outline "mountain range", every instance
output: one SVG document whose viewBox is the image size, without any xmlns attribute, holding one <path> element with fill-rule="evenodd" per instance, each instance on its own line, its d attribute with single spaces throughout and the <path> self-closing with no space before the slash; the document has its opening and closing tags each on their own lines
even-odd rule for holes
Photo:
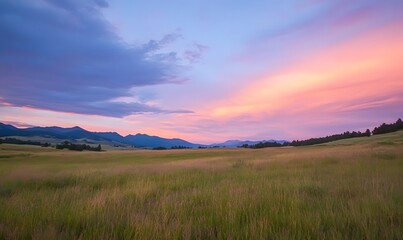
<svg viewBox="0 0 403 240">
<path fill-rule="evenodd" d="M 145 134 L 139 134 L 123 136 L 115 132 L 91 132 L 77 126 L 69 128 L 64 128 L 55 126 L 49 127 L 41 127 L 19 128 L 8 124 L 0 123 L 0 137 L 9 137 L 40 138 L 45 141 L 51 139 L 55 142 L 61 142 L 66 140 L 75 142 L 79 141 L 83 141 L 87 143 L 98 143 L 116 146 L 128 146 L 149 148 L 160 147 L 170 148 L 173 147 L 185 147 L 189 148 L 204 147 L 237 147 L 246 144 L 255 144 L 261 142 L 277 142 L 281 143 L 285 142 L 284 140 L 276 141 L 277 140 L 254 141 L 250 141 L 230 140 L 225 142 L 208 145 L 192 143 L 182 139 L 176 138 L 169 139 L 156 136 L 152 136 Z"/>
</svg>

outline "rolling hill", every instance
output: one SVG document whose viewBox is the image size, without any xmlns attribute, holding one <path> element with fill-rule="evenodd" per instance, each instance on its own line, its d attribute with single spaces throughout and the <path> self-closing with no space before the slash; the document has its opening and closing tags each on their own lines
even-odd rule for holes
<svg viewBox="0 0 403 240">
<path fill-rule="evenodd" d="M 116 132 L 92 132 L 77 126 L 69 128 L 64 128 L 55 126 L 49 127 L 41 127 L 19 128 L 8 124 L 0 123 L 0 137 L 13 137 L 32 140 L 56 143 L 66 140 L 76 142 L 84 141 L 85 143 L 104 144 L 113 146 L 116 145 L 122 145 L 147 148 L 163 147 L 167 148 L 176 147 L 196 148 L 200 146 L 207 147 L 229 147 L 231 148 L 240 146 L 244 144 L 255 144 L 261 142 L 277 142 L 281 143 L 286 142 L 283 140 L 278 141 L 276 140 L 250 141 L 231 140 L 219 143 L 208 145 L 194 143 L 178 138 L 164 138 L 157 136 L 152 136 L 139 133 L 134 135 L 130 134 L 126 136 L 122 136 Z"/>
<path fill-rule="evenodd" d="M 65 128 L 53 126 L 54 127 L 43 127 L 21 128 L 17 128 L 11 125 L 0 123 L 0 137 L 29 137 L 52 138 L 62 141 L 63 140 L 75 141 L 82 140 L 91 141 L 95 143 L 103 142 L 104 143 L 108 143 L 112 145 L 117 143 L 124 144 L 136 147 L 164 147 L 168 148 L 177 146 L 188 147 L 198 147 L 199 145 L 177 138 L 171 139 L 154 136 L 150 136 L 146 134 L 141 134 L 122 136 L 115 132 L 91 132 L 79 127 Z"/>
</svg>

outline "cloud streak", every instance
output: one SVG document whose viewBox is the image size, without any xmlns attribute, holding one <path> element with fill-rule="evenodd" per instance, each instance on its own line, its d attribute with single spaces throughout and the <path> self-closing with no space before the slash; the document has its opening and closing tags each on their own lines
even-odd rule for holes
<svg viewBox="0 0 403 240">
<path fill-rule="evenodd" d="M 194 49 L 185 51 L 184 54 L 184 58 L 188 60 L 189 62 L 193 63 L 201 59 L 204 54 L 208 51 L 208 47 L 204 45 L 196 43 L 194 45 Z"/>
<path fill-rule="evenodd" d="M 227 121 L 244 117 L 272 124 L 279 128 L 292 130 L 297 137 L 308 136 L 310 132 L 325 134 L 332 134 L 331 124 L 338 125 L 348 122 L 352 124 L 357 121 L 363 122 L 367 121 L 380 122 L 386 116 L 399 117 L 403 112 L 399 106 L 403 105 L 403 76 L 401 58 L 403 58 L 403 51 L 401 47 L 403 40 L 402 22 L 396 22 L 355 37 L 331 47 L 311 52 L 304 60 L 291 62 L 286 67 L 278 68 L 276 72 L 269 72 L 257 79 L 252 79 L 236 93 L 221 101 L 215 103 L 216 108 L 212 111 L 212 116 L 219 121 Z"/>
</svg>

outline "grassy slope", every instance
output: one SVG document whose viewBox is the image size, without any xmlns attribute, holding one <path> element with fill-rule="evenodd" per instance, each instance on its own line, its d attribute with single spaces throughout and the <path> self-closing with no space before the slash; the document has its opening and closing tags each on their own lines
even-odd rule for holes
<svg viewBox="0 0 403 240">
<path fill-rule="evenodd" d="M 130 151 L 88 152 L 58 151 L 53 149 L 27 146 L 0 145 L 0 239 L 28 238 L 41 239 L 133 239 L 211 238 L 256 239 L 403 239 L 403 150 L 403 131 L 385 135 L 339 141 L 322 145 L 296 148 L 244 149 L 217 149 L 157 151 L 135 150 Z"/>
<path fill-rule="evenodd" d="M 364 144 L 368 144 L 372 143 L 372 144 L 395 145 L 395 144 L 399 145 L 403 144 L 403 131 L 392 132 L 394 133 L 376 135 L 369 137 L 364 137 L 354 138 L 336 141 L 328 143 L 322 145 L 345 145 Z"/>
</svg>

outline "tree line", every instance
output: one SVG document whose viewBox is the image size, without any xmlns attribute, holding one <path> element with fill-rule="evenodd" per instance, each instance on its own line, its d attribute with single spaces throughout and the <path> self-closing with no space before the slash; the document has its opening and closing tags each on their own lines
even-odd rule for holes
<svg viewBox="0 0 403 240">
<path fill-rule="evenodd" d="M 68 141 L 64 141 L 62 144 L 58 144 L 56 145 L 56 149 L 67 149 L 77 151 L 81 151 L 85 150 L 90 151 L 101 151 L 102 149 L 100 144 L 99 143 L 97 147 L 91 147 L 90 145 L 82 144 L 74 144 Z"/>
<path fill-rule="evenodd" d="M 365 132 L 359 132 L 361 131 L 355 132 L 356 131 L 350 132 L 348 131 L 340 134 L 336 134 L 324 137 L 305 139 L 307 140 L 294 140 L 291 142 L 284 142 L 283 144 L 275 142 L 260 142 L 254 145 L 245 144 L 240 147 L 249 148 L 264 148 L 271 147 L 294 146 L 303 146 L 319 144 L 345 139 L 359 137 L 368 137 L 372 135 L 382 134 L 387 133 L 403 130 L 403 121 L 399 118 L 395 123 L 387 124 L 384 123 L 377 127 L 375 127 L 371 132 L 368 128 Z"/>
<path fill-rule="evenodd" d="M 303 146 L 319 144 L 325 143 L 333 141 L 351 138 L 360 137 L 368 137 L 374 135 L 383 134 L 403 130 L 403 122 L 400 118 L 394 123 L 389 124 L 383 123 L 379 127 L 375 127 L 371 132 L 368 128 L 365 132 L 356 131 L 350 132 L 348 131 L 340 134 L 336 134 L 324 137 L 305 139 L 307 140 L 295 140 L 291 142 L 278 143 L 276 142 L 260 142 L 256 144 L 252 145 L 245 144 L 239 147 L 248 148 L 264 148 L 271 147 L 294 146 Z M 66 149 L 78 151 L 88 150 L 89 151 L 102 151 L 100 143 L 97 147 L 91 147 L 90 145 L 82 144 L 74 144 L 68 141 L 55 145 L 56 149 Z M 4 143 L 26 145 L 35 145 L 45 147 L 49 147 L 52 145 L 48 143 L 42 143 L 38 141 L 34 141 L 28 140 L 26 141 L 14 138 L 9 138 L 1 139 L 0 137 L 0 144 Z M 174 146 L 170 149 L 184 149 L 189 147 L 181 146 Z M 157 147 L 153 150 L 164 150 L 168 148 L 162 147 Z M 198 148 L 207 148 L 201 146 Z"/>
<path fill-rule="evenodd" d="M 291 142 L 286 142 L 282 145 L 285 146 L 301 146 L 312 145 L 330 142 L 338 140 L 359 137 L 367 137 L 371 136 L 371 132 L 368 128 L 365 132 L 361 133 L 360 131 L 356 132 L 355 131 L 351 132 L 348 131 L 341 134 L 336 134 L 324 137 L 315 138 L 311 138 L 306 140 L 295 140 Z"/>
<path fill-rule="evenodd" d="M 372 132 L 372 134 L 377 135 L 377 134 L 381 134 L 393 132 L 403 129 L 403 121 L 399 118 L 395 123 L 387 124 L 384 123 L 379 126 L 380 127 L 375 127 Z"/>
<path fill-rule="evenodd" d="M 0 137 L 0 144 L 5 143 L 10 144 L 27 145 L 32 145 L 46 147 L 52 146 L 48 143 L 42 143 L 37 141 L 25 140 L 27 141 L 14 138 L 9 138 L 1 139 Z"/>
<path fill-rule="evenodd" d="M 247 148 L 252 148 L 256 149 L 260 148 L 275 147 L 279 147 L 284 146 L 283 144 L 275 142 L 260 142 L 258 143 L 253 145 L 245 144 L 244 144 L 240 147 Z"/>
<path fill-rule="evenodd" d="M 169 148 L 165 147 L 161 147 L 161 146 L 159 147 L 155 147 L 151 149 L 154 150 L 161 150 L 176 149 L 190 149 L 190 147 L 182 146 L 173 146 Z"/>
</svg>

